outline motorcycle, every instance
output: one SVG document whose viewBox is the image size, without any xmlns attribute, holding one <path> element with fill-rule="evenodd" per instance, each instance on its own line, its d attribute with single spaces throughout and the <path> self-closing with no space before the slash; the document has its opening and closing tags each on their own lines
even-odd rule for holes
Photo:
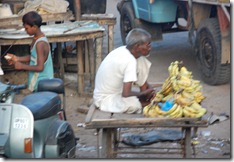
<svg viewBox="0 0 234 162">
<path fill-rule="evenodd" d="M 16 94 L 21 90 L 26 88 L 26 85 L 11 85 L 0 82 L 0 152 L 0 156 L 7 158 L 74 158 L 75 156 L 76 146 L 78 138 L 76 138 L 73 130 L 70 124 L 66 120 L 65 110 L 62 105 L 61 96 L 60 94 L 64 93 L 64 88 L 63 81 L 57 78 L 41 80 L 38 84 L 38 91 L 25 96 L 19 104 L 13 102 Z"/>
</svg>

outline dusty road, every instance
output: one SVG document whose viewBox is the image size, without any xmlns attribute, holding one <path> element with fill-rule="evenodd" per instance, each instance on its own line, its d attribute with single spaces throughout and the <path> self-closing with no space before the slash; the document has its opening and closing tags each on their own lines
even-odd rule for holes
<svg viewBox="0 0 234 162">
<path fill-rule="evenodd" d="M 218 86 L 211 86 L 206 84 L 201 80 L 200 75 L 195 62 L 195 58 L 192 54 L 192 49 L 188 41 L 187 31 L 181 33 L 165 34 L 162 41 L 152 43 L 152 50 L 149 59 L 152 63 L 149 80 L 151 82 L 163 82 L 168 77 L 168 73 L 167 69 L 171 62 L 176 60 L 183 61 L 188 70 L 193 72 L 193 78 L 201 81 L 203 88 L 203 92 L 206 97 L 202 104 L 207 109 L 209 113 L 213 112 L 215 114 L 225 113 L 231 116 L 231 83 Z M 65 80 L 66 88 L 67 106 L 66 108 L 68 121 L 72 124 L 76 134 L 80 139 L 77 146 L 77 159 L 97 158 L 96 150 L 97 138 L 95 130 L 87 130 L 81 127 L 77 127 L 77 123 L 83 123 L 85 118 L 85 113 L 78 112 L 77 109 L 81 106 L 86 106 L 89 102 L 91 98 L 87 97 L 78 97 L 76 90 L 76 75 L 73 73 L 66 73 Z M 231 131 L 231 119 L 230 119 L 211 125 L 207 128 L 198 129 L 198 134 L 207 133 L 211 133 L 207 136 L 197 140 L 200 142 L 197 146 L 198 153 L 197 158 L 210 158 L 229 159 L 232 155 L 230 145 Z M 117 0 L 107 1 L 107 2 L 107 13 L 113 13 L 117 18 L 117 23 L 114 29 L 114 44 L 115 48 L 121 46 L 122 44 L 120 36 L 119 23 L 119 15 L 116 8 Z M 117 157 L 121 158 L 152 158 L 148 155 L 126 155 Z M 12 81 L 19 81 L 19 75 L 25 75 L 22 73 L 16 76 L 14 72 L 13 75 L 9 75 Z M 104 40 L 104 51 L 103 58 L 107 53 L 105 51 L 107 45 Z M 168 158 L 168 156 L 159 155 L 158 158 Z M 21 82 L 27 77 L 23 76 Z"/>
</svg>

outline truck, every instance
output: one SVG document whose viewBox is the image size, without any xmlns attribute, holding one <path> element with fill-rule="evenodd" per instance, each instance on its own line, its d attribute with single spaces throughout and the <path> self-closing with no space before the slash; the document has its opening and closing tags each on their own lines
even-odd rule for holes
<svg viewBox="0 0 234 162">
<path fill-rule="evenodd" d="M 230 47 L 231 33 L 230 10 L 231 4 L 229 0 L 122 0 L 117 4 L 117 8 L 120 15 L 120 26 L 122 42 L 125 44 L 125 38 L 129 31 L 134 28 L 142 28 L 150 32 L 152 36 L 152 41 L 158 41 L 163 39 L 163 33 L 186 31 L 188 32 L 188 39 L 193 50 L 193 54 L 196 56 L 196 60 L 202 80 L 209 85 L 219 85 L 228 83 L 230 81 L 231 71 L 231 53 Z"/>
</svg>

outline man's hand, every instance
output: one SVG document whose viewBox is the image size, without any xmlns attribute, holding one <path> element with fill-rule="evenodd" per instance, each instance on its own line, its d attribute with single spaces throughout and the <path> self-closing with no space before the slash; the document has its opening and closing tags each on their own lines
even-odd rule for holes
<svg viewBox="0 0 234 162">
<path fill-rule="evenodd" d="M 139 96 L 139 100 L 141 103 L 142 107 L 144 107 L 150 104 L 152 99 L 155 95 L 155 90 L 152 88 L 150 88 L 144 91 L 142 91 L 142 94 L 140 98 Z"/>
<path fill-rule="evenodd" d="M 155 90 L 152 88 L 146 90 L 147 92 L 146 97 L 146 101 L 151 101 L 151 100 L 155 95 Z"/>
<path fill-rule="evenodd" d="M 155 90 L 152 88 L 148 88 L 150 89 L 147 89 L 141 92 L 140 98 L 139 96 L 140 101 L 143 101 L 150 102 L 151 100 L 155 95 Z"/>
</svg>

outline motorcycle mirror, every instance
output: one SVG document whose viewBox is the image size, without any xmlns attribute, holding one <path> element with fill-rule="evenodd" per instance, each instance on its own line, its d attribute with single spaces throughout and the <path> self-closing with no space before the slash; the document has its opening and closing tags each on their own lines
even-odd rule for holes
<svg viewBox="0 0 234 162">
<path fill-rule="evenodd" d="M 0 65 L 0 75 L 4 75 L 4 73 L 1 67 L 1 63 Z"/>
</svg>

